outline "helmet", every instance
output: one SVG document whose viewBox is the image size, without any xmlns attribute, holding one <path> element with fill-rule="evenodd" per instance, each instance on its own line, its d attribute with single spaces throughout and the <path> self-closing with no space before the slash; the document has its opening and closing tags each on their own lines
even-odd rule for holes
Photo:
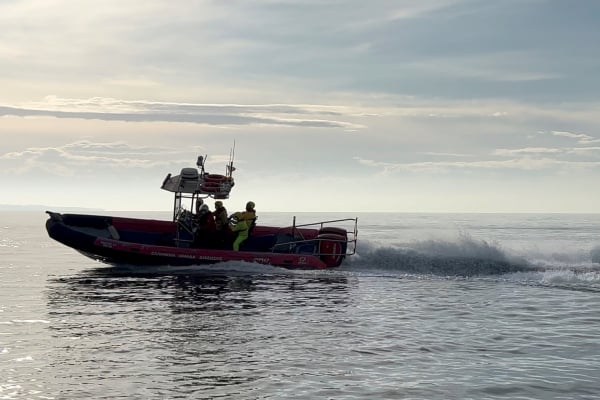
<svg viewBox="0 0 600 400">
<path fill-rule="evenodd" d="M 255 203 L 251 201 L 249 201 L 248 203 L 247 201 L 246 208 L 249 209 L 254 209 L 255 205 Z"/>
<path fill-rule="evenodd" d="M 202 204 L 201 208 L 200 206 L 200 211 L 203 212 L 208 212 L 209 210 L 209 208 L 207 204 Z"/>
<path fill-rule="evenodd" d="M 223 205 L 222 201 L 216 201 L 214 204 L 215 208 L 218 208 L 223 206 Z"/>
</svg>

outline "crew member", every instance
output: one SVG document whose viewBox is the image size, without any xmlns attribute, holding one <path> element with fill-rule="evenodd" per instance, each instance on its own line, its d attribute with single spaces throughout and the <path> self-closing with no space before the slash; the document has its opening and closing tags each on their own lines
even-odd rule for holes
<svg viewBox="0 0 600 400">
<path fill-rule="evenodd" d="M 236 217 L 237 221 L 231 229 L 235 234 L 237 231 L 237 236 L 233 244 L 233 251 L 239 251 L 240 246 L 243 242 L 247 240 L 254 226 L 256 218 L 255 203 L 249 200 L 246 205 L 246 211 L 242 212 L 237 212 L 232 215 L 232 217 Z"/>
<path fill-rule="evenodd" d="M 215 241 L 218 248 L 225 248 L 225 244 L 229 236 L 230 232 L 229 222 L 226 208 L 223 205 L 222 201 L 215 201 L 214 205 L 216 210 L 212 213 L 215 221 L 215 226 L 216 230 L 215 235 Z"/>
<path fill-rule="evenodd" d="M 196 247 L 214 247 L 214 242 L 216 226 L 214 218 L 207 204 L 202 204 L 199 209 L 199 212 L 197 216 L 197 227 L 194 240 Z"/>
</svg>

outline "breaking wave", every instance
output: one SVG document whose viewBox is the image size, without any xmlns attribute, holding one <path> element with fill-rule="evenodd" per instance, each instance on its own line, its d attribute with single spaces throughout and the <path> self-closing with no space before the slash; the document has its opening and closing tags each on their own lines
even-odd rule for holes
<svg viewBox="0 0 600 400">
<path fill-rule="evenodd" d="M 382 246 L 366 241 L 360 242 L 357 251 L 357 256 L 349 261 L 350 268 L 356 270 L 364 269 L 388 271 L 394 271 L 413 274 L 423 274 L 447 276 L 473 276 L 505 274 L 514 272 L 535 270 L 535 267 L 529 264 L 523 259 L 510 255 L 497 244 L 476 240 L 465 234 L 461 234 L 457 241 L 453 241 L 432 239 L 405 244 Z"/>
</svg>

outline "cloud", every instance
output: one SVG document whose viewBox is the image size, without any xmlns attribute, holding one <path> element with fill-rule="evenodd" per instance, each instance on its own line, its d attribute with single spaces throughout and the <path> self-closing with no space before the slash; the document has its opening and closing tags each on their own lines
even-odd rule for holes
<svg viewBox="0 0 600 400">
<path fill-rule="evenodd" d="M 595 138 L 592 136 L 585 134 L 574 133 L 565 131 L 552 131 L 551 134 L 555 136 L 577 139 L 578 143 L 585 144 L 593 143 L 597 143 L 600 142 L 600 139 Z"/>
<path fill-rule="evenodd" d="M 523 154 L 528 154 L 532 155 L 539 154 L 552 154 L 563 153 L 565 149 L 552 148 L 548 148 L 538 147 L 536 148 L 530 148 L 508 149 L 498 149 L 494 151 L 494 154 L 500 156 L 511 156 Z"/>
<path fill-rule="evenodd" d="M 516 170 L 529 171 L 553 169 L 574 168 L 582 168 L 587 169 L 600 167 L 600 161 L 574 161 L 560 160 L 548 158 L 535 158 L 527 157 L 504 160 L 455 161 L 457 162 L 445 161 L 429 161 L 409 163 L 396 163 L 371 160 L 358 157 L 353 157 L 359 164 L 370 167 L 380 169 L 384 174 L 402 171 L 415 172 L 440 173 L 444 173 L 459 169 L 462 170 Z"/>
<path fill-rule="evenodd" d="M 48 95 L 44 102 L 35 102 L 22 106 L 0 106 L 0 116 L 45 116 L 59 118 L 69 118 L 111 121 L 146 122 L 181 122 L 210 125 L 264 125 L 291 126 L 313 128 L 331 128 L 358 129 L 362 126 L 341 120 L 350 116 L 340 107 L 333 107 L 313 105 L 295 105 L 275 104 L 253 105 L 221 104 L 200 104 L 119 100 L 110 98 L 66 99 Z"/>
<path fill-rule="evenodd" d="M 17 152 L 10 152 L 0 155 L 0 165 L 4 174 L 24 174 L 33 171 L 44 171 L 53 175 L 64 176 L 72 176 L 82 169 L 147 169 L 159 166 L 173 165 L 179 163 L 183 157 L 189 158 L 189 153 L 202 151 L 199 147 L 187 147 L 183 150 L 163 147 L 155 147 L 133 146 L 123 142 L 111 142 L 103 143 L 84 140 L 55 147 L 44 147 L 30 148 Z M 225 157 L 210 158 L 211 163 L 221 160 Z"/>
<path fill-rule="evenodd" d="M 358 157 L 353 158 L 360 164 L 372 168 L 378 169 L 385 174 L 401 171 L 437 173 L 445 173 L 458 170 L 503 170 L 540 171 L 544 170 L 557 172 L 572 169 L 594 169 L 600 167 L 600 147 L 574 147 L 570 146 L 562 147 L 541 147 L 501 148 L 493 150 L 488 154 L 477 154 L 433 152 L 422 152 L 418 153 L 433 159 L 414 162 L 398 162 L 380 161 Z M 590 135 L 562 131 L 551 131 L 550 135 L 572 139 L 583 145 L 594 143 L 599 140 Z M 477 158 L 477 160 L 455 160 L 439 159 L 449 157 L 466 157 Z M 528 139 L 538 139 L 539 137 L 533 136 Z"/>
<path fill-rule="evenodd" d="M 597 153 L 598 156 L 600 156 L 600 147 L 580 147 L 578 148 L 571 148 L 567 150 L 568 153 L 573 154 L 578 154 L 587 155 Z"/>
<path fill-rule="evenodd" d="M 567 155 L 571 154 L 576 155 L 592 155 L 595 153 L 600 153 L 600 147 L 577 147 L 555 148 L 543 148 L 530 148 L 508 149 L 498 149 L 493 152 L 494 155 L 503 156 L 528 155 L 542 155 L 546 154 Z"/>
<path fill-rule="evenodd" d="M 451 153 L 441 152 L 419 152 L 419 154 L 432 156 L 449 157 L 473 157 L 473 155 L 471 154 Z"/>
</svg>

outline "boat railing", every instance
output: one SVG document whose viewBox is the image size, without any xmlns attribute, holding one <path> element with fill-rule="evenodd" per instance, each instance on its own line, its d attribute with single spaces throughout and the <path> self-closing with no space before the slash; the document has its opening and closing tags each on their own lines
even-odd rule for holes
<svg viewBox="0 0 600 400">
<path fill-rule="evenodd" d="M 293 239 L 287 242 L 275 244 L 272 250 L 275 252 L 279 249 L 291 246 L 299 247 L 303 244 L 310 244 L 319 243 L 326 240 L 332 242 L 338 242 L 346 244 L 346 255 L 354 255 L 356 252 L 358 232 L 358 218 L 348 218 L 315 222 L 300 224 L 296 224 L 296 218 L 294 215 L 292 226 L 280 230 L 285 231 L 291 229 L 291 235 Z M 333 227 L 333 224 L 338 224 L 346 225 L 347 228 L 343 228 L 346 232 L 346 236 L 343 240 L 330 237 L 326 238 L 305 238 L 302 229 L 316 229 L 321 230 L 327 227 Z M 319 251 L 315 252 L 316 256 L 333 255 L 338 254 L 321 253 L 319 245 Z"/>
<path fill-rule="evenodd" d="M 273 253 L 277 253 L 281 249 L 289 249 L 290 247 L 297 248 L 301 247 L 304 244 L 308 244 L 313 245 L 322 241 L 337 242 L 344 244 L 348 244 L 345 254 L 343 254 L 347 256 L 356 254 L 356 240 L 335 239 L 327 238 L 329 239 L 318 238 L 313 239 L 305 239 L 295 240 L 283 243 L 279 243 L 274 245 L 272 251 Z M 309 253 L 318 257 L 323 256 L 337 256 L 340 254 L 336 252 L 326 252 L 322 251 L 320 246 L 315 248 L 315 249 Z"/>
</svg>

